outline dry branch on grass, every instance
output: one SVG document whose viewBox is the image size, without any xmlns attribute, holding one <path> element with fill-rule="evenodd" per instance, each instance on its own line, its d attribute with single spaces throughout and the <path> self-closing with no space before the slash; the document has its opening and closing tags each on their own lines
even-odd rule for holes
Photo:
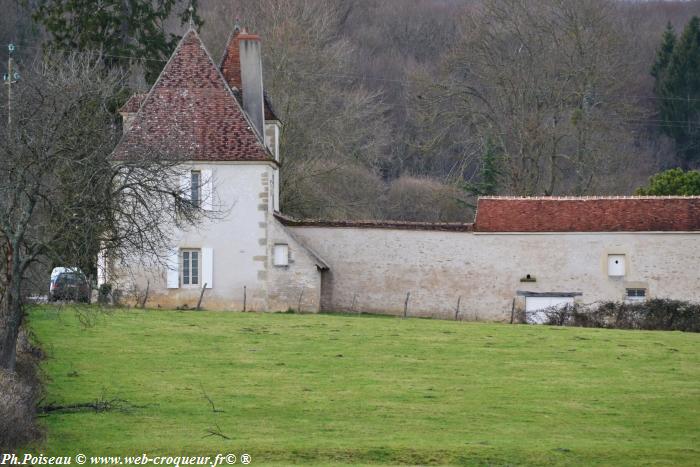
<svg viewBox="0 0 700 467">
<path fill-rule="evenodd" d="M 228 440 L 232 439 L 231 438 L 224 434 L 218 424 L 217 425 L 216 423 L 214 428 L 211 427 L 206 430 L 207 433 L 204 437 L 204 438 L 212 436 L 217 436 L 224 439 Z"/>
<path fill-rule="evenodd" d="M 148 405 L 136 405 L 131 403 L 127 400 L 118 398 L 107 399 L 101 396 L 93 401 L 68 404 L 63 404 L 51 403 L 37 407 L 38 414 L 45 414 L 57 412 L 60 413 L 69 413 L 89 411 L 93 411 L 97 413 L 117 411 L 118 412 L 130 412 L 134 409 L 148 407 Z"/>
</svg>

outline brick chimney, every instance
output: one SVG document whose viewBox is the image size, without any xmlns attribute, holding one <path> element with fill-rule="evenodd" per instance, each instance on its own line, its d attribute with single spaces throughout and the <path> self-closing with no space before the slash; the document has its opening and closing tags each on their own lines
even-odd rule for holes
<svg viewBox="0 0 700 467">
<path fill-rule="evenodd" d="M 241 79 L 240 60 L 239 43 L 238 36 L 240 36 L 242 32 L 238 24 L 229 38 L 220 67 L 221 71 L 229 86 L 238 90 L 241 90 Z"/>
<path fill-rule="evenodd" d="M 231 88 L 236 88 L 241 94 L 242 106 L 250 119 L 259 135 L 264 138 L 265 132 L 264 98 L 262 76 L 261 41 L 258 35 L 248 33 L 237 25 L 228 42 L 221 65 L 221 70 L 223 75 Z"/>
</svg>

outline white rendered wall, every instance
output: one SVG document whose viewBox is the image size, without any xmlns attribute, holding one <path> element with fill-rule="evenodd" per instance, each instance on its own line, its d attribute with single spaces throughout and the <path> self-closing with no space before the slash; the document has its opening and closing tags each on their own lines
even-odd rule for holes
<svg viewBox="0 0 700 467">
<path fill-rule="evenodd" d="M 245 287 L 245 305 L 248 310 L 267 310 L 267 220 L 271 199 L 269 188 L 273 169 L 270 164 L 234 163 L 194 163 L 186 165 L 189 170 L 211 170 L 213 190 L 212 202 L 215 219 L 204 219 L 198 226 L 175 231 L 173 235 L 173 247 L 193 249 L 213 248 L 213 287 L 205 291 L 203 306 L 208 309 L 225 309 L 234 310 L 243 309 Z M 146 281 L 150 281 L 148 306 L 166 308 L 195 307 L 201 291 L 200 287 L 182 287 L 171 289 L 166 288 L 166 268 L 159 267 L 136 276 L 134 287 L 143 290 L 146 286 Z"/>
<path fill-rule="evenodd" d="M 211 171 L 213 215 L 217 218 L 204 220 L 196 227 L 174 231 L 173 246 L 178 249 L 213 249 L 212 287 L 205 290 L 202 305 L 205 309 L 234 310 L 281 311 L 300 308 L 304 311 L 318 311 L 320 306 L 321 274 L 317 266 L 318 261 L 273 217 L 274 201 L 274 178 L 279 169 L 271 164 L 219 163 L 195 163 L 187 166 L 187 170 Z M 200 286 L 171 288 L 166 287 L 167 268 L 158 266 L 145 270 L 131 270 L 127 278 L 123 269 L 121 279 L 115 282 L 121 290 L 143 295 L 148 286 L 149 290 L 147 306 L 165 308 L 196 307 L 206 272 L 202 269 Z M 290 260 L 288 266 L 274 267 L 273 249 L 275 244 L 288 244 Z M 127 300 L 136 301 L 134 293 L 128 293 Z"/>
</svg>

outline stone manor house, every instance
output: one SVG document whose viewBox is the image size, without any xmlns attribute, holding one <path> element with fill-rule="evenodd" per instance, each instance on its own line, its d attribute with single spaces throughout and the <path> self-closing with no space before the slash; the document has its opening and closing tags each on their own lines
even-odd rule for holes
<svg viewBox="0 0 700 467">
<path fill-rule="evenodd" d="M 643 300 L 651 296 L 700 301 L 700 197 L 489 197 L 479 199 L 474 223 L 437 223 L 329 221 L 292 219 L 279 211 L 279 167 L 284 161 L 279 149 L 280 123 L 263 91 L 260 38 L 237 28 L 231 36 L 220 64 L 215 64 L 194 29 L 186 33 L 149 93 L 132 97 L 121 110 L 125 132 L 115 154 L 137 144 L 176 146 L 187 155 L 184 181 L 194 200 L 201 200 L 201 209 L 215 210 L 222 205 L 230 206 L 222 217 L 203 221 L 195 228 L 176 231 L 168 268 L 140 272 L 138 277 L 113 271 L 108 280 L 123 290 L 150 287 L 148 307 L 194 307 L 205 286 L 203 306 L 209 309 L 278 311 L 292 309 L 390 313 L 417 316 L 453 317 L 458 303 L 464 319 L 508 320 L 512 309 L 531 311 L 574 302 L 589 303 L 605 300 Z"/>
</svg>

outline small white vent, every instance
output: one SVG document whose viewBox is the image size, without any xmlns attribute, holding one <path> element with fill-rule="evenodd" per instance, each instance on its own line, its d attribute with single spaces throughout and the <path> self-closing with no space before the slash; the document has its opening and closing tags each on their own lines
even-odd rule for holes
<svg viewBox="0 0 700 467">
<path fill-rule="evenodd" d="M 612 277 L 619 277 L 624 276 L 626 271 L 625 266 L 625 255 L 616 254 L 608 255 L 608 275 Z"/>
</svg>

